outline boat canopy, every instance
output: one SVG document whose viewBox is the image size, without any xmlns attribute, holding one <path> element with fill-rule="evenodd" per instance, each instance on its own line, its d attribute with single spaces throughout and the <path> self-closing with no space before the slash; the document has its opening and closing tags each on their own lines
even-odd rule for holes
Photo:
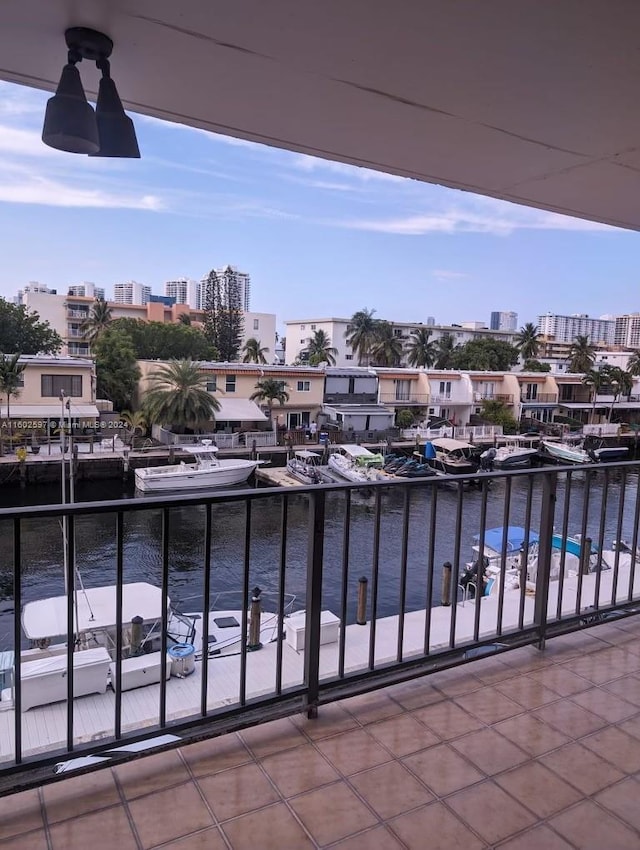
<svg viewBox="0 0 640 850">
<path fill-rule="evenodd" d="M 447 452 L 451 452 L 461 450 L 467 450 L 476 448 L 472 444 L 451 438 L 436 438 L 430 441 L 434 447 L 441 449 Z"/>
<path fill-rule="evenodd" d="M 199 444 L 195 444 L 191 446 L 182 446 L 183 450 L 193 455 L 204 454 L 214 454 L 218 452 L 218 447 L 208 440 L 204 440 Z"/>
<path fill-rule="evenodd" d="M 298 450 L 294 452 L 295 457 L 304 460 L 311 460 L 316 461 L 320 460 L 320 455 L 315 452 L 307 450 Z"/>
<path fill-rule="evenodd" d="M 116 627 L 116 585 L 77 590 L 77 619 L 74 608 L 75 631 L 79 633 L 109 629 Z M 67 631 L 67 596 L 63 595 L 39 600 L 25 604 L 22 614 L 22 624 L 24 633 L 27 639 L 35 641 L 65 635 Z M 122 613 L 122 626 L 127 626 L 135 616 L 139 616 L 146 622 L 154 622 L 162 617 L 162 592 L 160 588 L 145 582 L 123 584 Z"/>
<path fill-rule="evenodd" d="M 498 552 L 502 551 L 504 537 L 506 536 L 507 544 L 506 552 L 511 553 L 519 551 L 524 547 L 526 532 L 524 528 L 516 526 L 510 526 L 505 529 L 504 527 L 499 527 L 486 530 L 484 539 L 485 547 Z M 539 535 L 531 529 L 528 537 L 529 545 L 539 542 Z M 478 544 L 480 541 L 480 535 L 476 535 L 474 539 Z"/>
<path fill-rule="evenodd" d="M 366 457 L 370 458 L 374 456 L 373 453 L 364 447 L 356 444 L 343 444 L 336 447 L 341 451 L 353 458 L 362 457 Z"/>
</svg>

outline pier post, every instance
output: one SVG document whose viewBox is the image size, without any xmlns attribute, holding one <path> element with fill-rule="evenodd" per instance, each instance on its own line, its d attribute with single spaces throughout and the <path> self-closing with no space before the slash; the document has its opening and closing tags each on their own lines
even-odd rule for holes
<svg viewBox="0 0 640 850">
<path fill-rule="evenodd" d="M 262 644 L 260 640 L 261 612 L 261 589 L 256 586 L 252 592 L 250 610 L 249 638 L 247 646 L 248 651 L 254 651 L 262 648 Z"/>
<path fill-rule="evenodd" d="M 132 657 L 139 655 L 142 647 L 142 632 L 143 618 L 140 616 L 134 616 L 131 621 L 131 632 L 130 655 Z"/>
<path fill-rule="evenodd" d="M 174 465 L 175 461 L 175 450 L 173 445 L 172 443 L 169 447 L 169 463 Z"/>
<path fill-rule="evenodd" d="M 447 607 L 451 605 L 451 586 L 452 564 L 448 561 L 443 564 L 442 579 L 441 606 Z"/>
<path fill-rule="evenodd" d="M 581 557 L 580 570 L 583 575 L 589 574 L 590 570 L 590 562 L 592 547 L 592 539 L 589 537 L 585 537 L 583 546 L 581 544 Z"/>
<path fill-rule="evenodd" d="M 251 460 L 257 460 L 257 444 L 255 438 L 252 442 L 251 456 Z"/>
<path fill-rule="evenodd" d="M 357 612 L 356 621 L 358 625 L 367 625 L 366 615 L 368 588 L 368 578 L 363 576 L 359 580 L 358 589 Z"/>
</svg>

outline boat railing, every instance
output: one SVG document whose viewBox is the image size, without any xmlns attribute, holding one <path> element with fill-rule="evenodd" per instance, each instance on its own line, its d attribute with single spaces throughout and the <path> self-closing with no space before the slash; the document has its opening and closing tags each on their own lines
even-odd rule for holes
<svg viewBox="0 0 640 850">
<path fill-rule="evenodd" d="M 0 509 L 0 529 L 8 571 L 0 620 L 5 689 L 0 699 L 0 795 L 43 784 L 62 771 L 88 770 L 107 763 L 114 748 L 166 748 L 302 711 L 313 717 L 329 702 L 524 646 L 542 649 L 550 639 L 607 621 L 640 614 L 640 518 L 636 509 L 640 475 L 640 461 L 449 476 L 200 493 L 122 500 Z M 161 613 L 150 659 L 160 671 L 176 636 L 188 639 L 192 625 L 208 647 L 209 611 L 233 609 L 241 637 L 232 656 L 199 656 L 190 675 L 157 676 L 153 684 L 136 687 L 146 656 L 128 658 L 123 633 L 134 624 L 123 603 L 125 579 L 137 567 L 139 535 L 153 528 L 156 579 Z M 57 705 L 28 703 L 22 689 L 33 686 L 20 618 L 22 604 L 33 599 L 33 577 L 41 566 L 41 552 L 30 545 L 35 528 L 41 534 L 63 516 L 67 522 L 65 574 L 61 566 L 57 583 L 64 585 L 64 651 L 57 661 Z M 76 560 L 86 548 L 87 527 L 100 521 L 100 585 L 114 587 L 115 661 L 102 670 L 101 692 L 82 697 L 76 691 L 75 600 Z M 472 544 L 482 551 L 497 516 L 505 527 L 522 527 L 524 540 L 538 538 L 534 584 L 513 567 L 505 534 L 492 593 L 462 606 L 457 587 Z M 254 626 L 259 604 L 272 615 L 274 636 L 263 647 Z M 568 547 L 553 549 L 553 536 L 580 541 L 579 570 Z M 304 611 L 293 617 L 294 589 Z M 175 615 L 181 628 L 174 633 L 168 626 Z M 269 581 L 264 597 L 254 591 Z M 56 582 L 49 566 L 46 582 Z M 177 604 L 180 587 L 188 594 Z"/>
</svg>

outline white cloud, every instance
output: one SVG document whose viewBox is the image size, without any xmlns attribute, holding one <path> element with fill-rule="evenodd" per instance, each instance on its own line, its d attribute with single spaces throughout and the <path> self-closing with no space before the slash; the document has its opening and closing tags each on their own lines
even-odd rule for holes
<svg viewBox="0 0 640 850">
<path fill-rule="evenodd" d="M 0 202 L 41 205 L 57 207 L 99 208 L 108 209 L 122 208 L 152 211 L 160 211 L 165 208 L 161 199 L 154 195 L 131 195 L 114 193 L 98 189 L 89 189 L 73 186 L 34 175 L 10 184 L 4 179 L 0 184 Z"/>
<path fill-rule="evenodd" d="M 441 269 L 434 269 L 431 273 L 433 277 L 439 280 L 454 280 L 468 278 L 469 276 L 468 274 L 451 270 Z"/>
</svg>

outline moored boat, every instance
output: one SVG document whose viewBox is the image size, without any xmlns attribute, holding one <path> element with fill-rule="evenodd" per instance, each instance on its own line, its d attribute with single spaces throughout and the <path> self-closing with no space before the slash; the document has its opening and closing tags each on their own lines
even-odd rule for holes
<svg viewBox="0 0 640 850">
<path fill-rule="evenodd" d="M 186 451 L 195 457 L 195 463 L 188 464 L 183 461 L 177 464 L 135 469 L 135 487 L 142 492 L 184 491 L 244 484 L 261 461 L 234 458 L 222 459 L 217 458 L 217 447 L 213 445 L 211 440 L 203 440 L 200 445 L 187 448 Z"/>
<path fill-rule="evenodd" d="M 505 445 L 496 449 L 496 453 L 493 459 L 494 468 L 505 469 L 526 468 L 530 466 L 537 455 L 537 448 L 533 446 L 533 442 L 538 442 L 538 438 L 519 436 L 504 436 Z"/>
<path fill-rule="evenodd" d="M 321 483 L 323 479 L 320 471 L 321 457 L 318 453 L 306 450 L 299 450 L 294 453 L 294 456 L 287 461 L 287 472 L 290 476 L 304 484 L 309 485 Z"/>
<path fill-rule="evenodd" d="M 426 442 L 424 451 L 425 461 L 437 472 L 448 474 L 471 474 L 478 471 L 477 448 L 471 444 L 451 438 L 439 438 Z"/>
</svg>

